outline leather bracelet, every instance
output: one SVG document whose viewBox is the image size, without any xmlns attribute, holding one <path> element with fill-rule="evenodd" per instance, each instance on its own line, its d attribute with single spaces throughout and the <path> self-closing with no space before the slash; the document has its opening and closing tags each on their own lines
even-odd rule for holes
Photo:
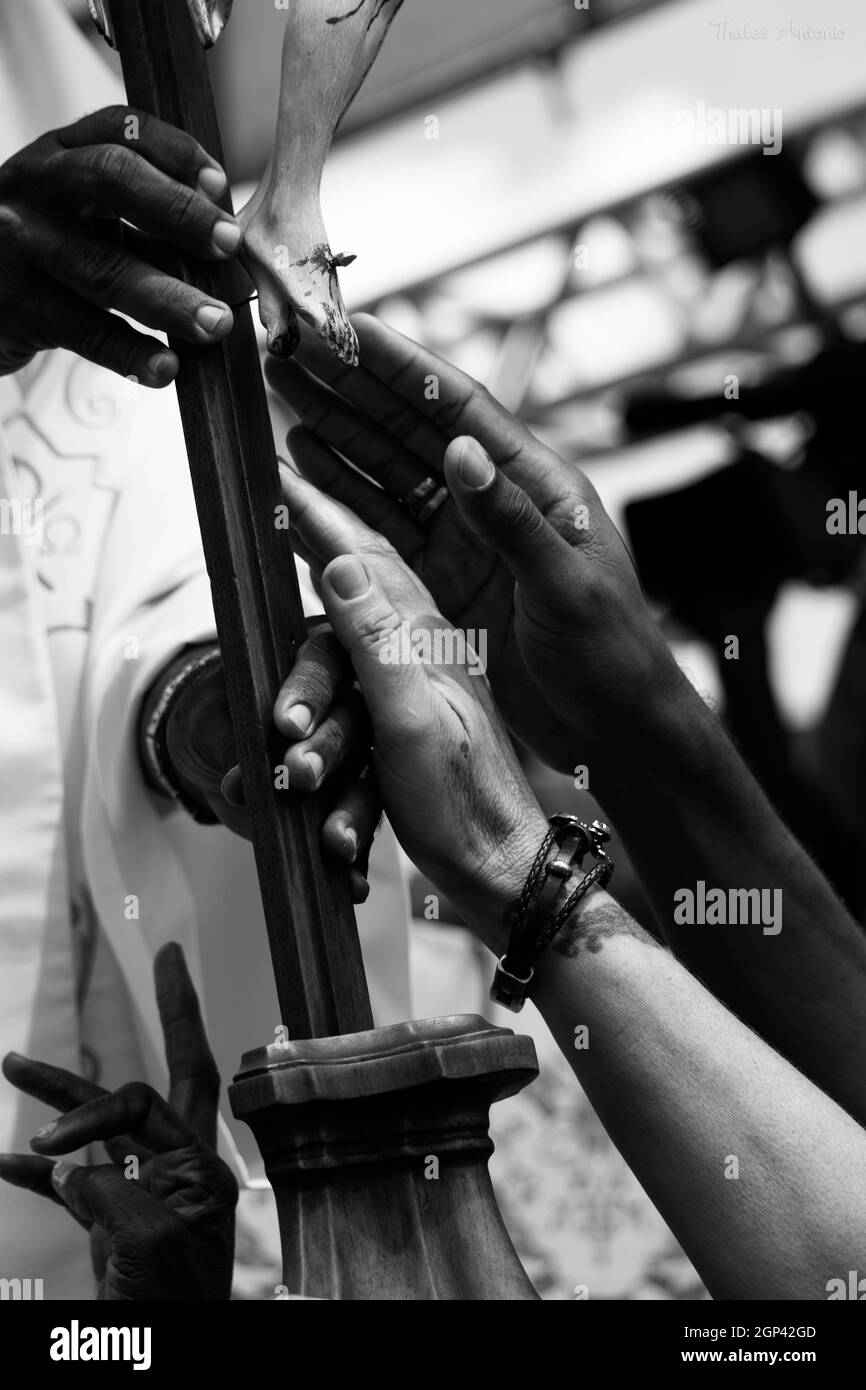
<svg viewBox="0 0 866 1390">
<path fill-rule="evenodd" d="M 203 670 L 219 662 L 221 658 L 219 646 L 214 646 L 211 650 L 187 662 L 166 685 L 151 713 L 144 734 L 144 750 L 148 773 L 157 788 L 183 808 L 198 824 L 219 825 L 219 818 L 211 811 L 194 802 L 174 780 L 171 775 L 165 740 L 168 717 L 186 685 Z"/>
<path fill-rule="evenodd" d="M 596 885 L 607 885 L 615 866 L 603 847 L 611 837 L 610 827 L 596 819 L 589 826 L 574 816 L 561 813 L 550 818 L 551 829 L 540 846 L 513 914 L 508 947 L 496 967 L 489 998 L 514 1012 L 522 1010 L 534 973 L 534 962 L 555 937 L 581 899 Z M 580 868 L 588 852 L 599 862 L 572 888 L 575 867 Z"/>
</svg>

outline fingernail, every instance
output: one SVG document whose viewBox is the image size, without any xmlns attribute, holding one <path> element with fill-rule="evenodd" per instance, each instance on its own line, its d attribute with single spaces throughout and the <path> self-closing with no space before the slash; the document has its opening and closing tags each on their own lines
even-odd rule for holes
<svg viewBox="0 0 866 1390">
<path fill-rule="evenodd" d="M 241 808 L 245 806 L 245 797 L 241 772 L 237 764 L 227 772 L 221 783 L 221 794 L 226 801 L 234 807 Z"/>
<path fill-rule="evenodd" d="M 305 755 L 303 760 L 313 778 L 315 787 L 317 787 L 324 773 L 324 764 L 322 758 L 316 753 L 312 752 Z"/>
<path fill-rule="evenodd" d="M 57 1127 L 58 1121 L 54 1120 L 39 1129 L 33 1137 L 36 1140 L 46 1139 L 50 1137 Z"/>
<path fill-rule="evenodd" d="M 212 243 L 215 249 L 225 254 L 230 254 L 236 250 L 240 243 L 242 236 L 242 230 L 239 225 L 228 221 L 220 221 L 215 225 L 212 235 Z"/>
<path fill-rule="evenodd" d="M 149 360 L 147 366 L 148 377 L 152 385 L 163 386 L 171 382 L 175 377 L 179 368 L 179 362 L 174 352 L 156 352 Z"/>
<path fill-rule="evenodd" d="M 346 825 L 342 827 L 342 837 L 344 845 L 349 849 L 349 861 L 352 862 L 356 858 L 359 844 L 357 831 L 350 825 Z"/>
<path fill-rule="evenodd" d="M 458 465 L 459 476 L 462 483 L 471 490 L 483 490 L 493 482 L 496 470 L 489 456 L 480 444 L 472 438 L 466 438 L 463 442 Z"/>
<path fill-rule="evenodd" d="M 80 1166 L 65 1158 L 57 1161 L 54 1165 L 51 1172 L 51 1182 L 57 1188 L 62 1188 L 73 1171 Z"/>
<path fill-rule="evenodd" d="M 205 166 L 200 170 L 198 180 L 200 189 L 210 198 L 217 198 L 222 195 L 227 185 L 227 176 L 223 170 L 209 166 Z"/>
<path fill-rule="evenodd" d="M 313 716 L 311 708 L 301 702 L 292 706 L 285 712 L 284 721 L 293 723 L 296 729 L 301 736 L 305 735 L 312 723 Z"/>
<path fill-rule="evenodd" d="M 204 332 L 211 334 L 215 332 L 225 320 L 230 311 L 227 306 L 207 304 L 202 306 L 196 311 L 195 322 Z"/>
<path fill-rule="evenodd" d="M 348 600 L 365 594 L 371 586 L 364 565 L 355 556 L 344 556 L 334 562 L 328 572 L 331 585 L 338 597 Z"/>
</svg>

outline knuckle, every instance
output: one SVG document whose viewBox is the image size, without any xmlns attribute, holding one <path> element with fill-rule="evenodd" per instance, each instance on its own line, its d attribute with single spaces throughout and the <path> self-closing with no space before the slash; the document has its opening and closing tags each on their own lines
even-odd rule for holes
<svg viewBox="0 0 866 1390">
<path fill-rule="evenodd" d="M 525 537 L 530 538 L 544 528 L 544 519 L 526 493 L 520 488 L 510 485 L 503 489 L 499 511 L 501 519 L 509 528 Z"/>
<path fill-rule="evenodd" d="M 345 658 L 343 651 L 330 625 L 321 625 L 311 631 L 299 650 L 299 660 L 319 668 L 324 665 L 330 668 L 342 666 Z"/>
<path fill-rule="evenodd" d="M 196 1089 L 207 1094 L 219 1093 L 221 1085 L 221 1079 L 219 1071 L 213 1056 L 209 1053 L 198 1053 L 187 1065 L 181 1064 L 172 1066 L 172 1075 L 174 1079 L 187 1079 L 195 1082 Z"/>
<path fill-rule="evenodd" d="M 316 712 L 328 708 L 332 703 L 337 685 L 333 671 L 320 665 L 305 663 L 297 673 L 293 682 L 295 698 L 312 706 Z"/>
<path fill-rule="evenodd" d="M 96 117 L 105 128 L 107 132 L 113 133 L 122 128 L 125 118 L 130 114 L 140 115 L 134 108 L 127 107 L 119 103 L 115 103 L 102 108 Z"/>
<path fill-rule="evenodd" d="M 315 701 L 319 706 L 330 704 L 350 664 L 347 657 L 330 630 L 323 630 L 312 635 L 303 645 L 299 652 L 297 662 L 290 676 L 294 695 L 298 698 Z"/>
<path fill-rule="evenodd" d="M 92 316 L 82 316 L 75 329 L 75 350 L 79 355 L 93 359 L 110 354 L 114 368 L 121 367 L 123 354 L 119 350 L 119 343 L 113 336 L 114 325 L 108 315 L 101 318 L 95 310 Z"/>
<path fill-rule="evenodd" d="M 75 347 L 78 354 L 90 360 L 94 360 L 108 349 L 108 336 L 105 330 L 90 320 L 78 325 L 75 336 Z"/>
<path fill-rule="evenodd" d="M 472 407 L 490 394 L 480 383 L 462 373 L 462 379 L 458 377 L 459 385 L 455 386 L 453 396 L 444 406 L 440 413 L 444 425 L 447 431 L 456 430 L 460 421 Z"/>
<path fill-rule="evenodd" d="M 127 277 L 128 262 L 124 253 L 120 250 L 101 243 L 85 243 L 79 254 L 79 269 L 94 299 L 104 307 L 112 304 Z"/>
<path fill-rule="evenodd" d="M 120 146 L 112 144 L 102 144 L 87 152 L 85 156 L 85 165 L 89 173 L 101 182 L 113 184 L 119 182 L 129 175 L 131 162 L 129 152 Z"/>
<path fill-rule="evenodd" d="M 114 1094 L 122 1100 L 125 1106 L 131 1113 L 142 1114 L 150 1107 L 157 1093 L 147 1083 L 140 1081 L 134 1081 L 123 1084 Z"/>
<path fill-rule="evenodd" d="M 351 732 L 342 713 L 327 720 L 316 733 L 310 741 L 309 747 L 320 754 L 327 765 L 341 760 L 349 741 Z"/>
<path fill-rule="evenodd" d="M 302 648 L 313 651 L 318 650 L 325 651 L 329 653 L 339 654 L 342 650 L 329 622 L 322 620 L 310 630 Z"/>
<path fill-rule="evenodd" d="M 196 172 L 206 157 L 199 143 L 190 134 L 170 126 L 163 134 L 162 139 L 166 154 L 174 167 L 183 167 L 187 172 L 187 176 L 191 176 Z"/>
<path fill-rule="evenodd" d="M 356 638 L 356 645 L 363 652 L 377 653 L 383 643 L 388 641 L 393 635 L 399 631 L 400 624 L 397 615 L 392 612 L 385 610 L 365 615 L 357 631 Z"/>
<path fill-rule="evenodd" d="M 177 231 L 183 234 L 192 234 L 201 226 L 201 208 L 197 195 L 184 185 L 172 181 L 164 193 L 164 213 L 174 225 Z"/>
<path fill-rule="evenodd" d="M 140 141 L 149 140 L 154 132 L 154 117 L 136 107 L 120 107 L 122 128 L 125 135 L 130 117 L 134 117 L 136 124 L 136 139 Z"/>
<path fill-rule="evenodd" d="M 196 289 L 171 276 L 159 274 L 155 277 L 148 277 L 146 286 L 142 285 L 142 291 L 146 290 L 147 301 L 150 308 L 163 320 L 192 319 L 203 298 Z"/>
</svg>

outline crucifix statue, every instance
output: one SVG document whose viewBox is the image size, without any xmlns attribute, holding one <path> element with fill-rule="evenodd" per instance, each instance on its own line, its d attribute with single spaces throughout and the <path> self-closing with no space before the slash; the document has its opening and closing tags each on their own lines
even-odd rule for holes
<svg viewBox="0 0 866 1390">
<path fill-rule="evenodd" d="M 178 255 L 172 271 L 235 307 L 234 330 L 218 346 L 202 348 L 171 341 L 181 363 L 177 390 L 245 790 L 282 1024 L 281 1041 L 246 1052 L 229 1094 L 234 1114 L 251 1125 L 277 1198 L 286 1286 L 291 1293 L 324 1298 L 389 1299 L 537 1298 L 505 1230 L 487 1172 L 489 1105 L 526 1085 L 538 1071 L 532 1041 L 467 1014 L 374 1028 L 346 871 L 323 862 L 319 837 L 322 812 L 315 799 L 276 797 L 272 701 L 306 632 L 287 530 L 278 526 L 280 492 L 273 438 L 249 304 L 251 284 L 237 263 L 208 264 Z M 349 258 L 331 252 L 319 207 L 318 182 L 334 130 L 369 69 L 402 0 L 289 0 L 274 7 L 286 11 L 281 93 L 274 150 L 258 189 L 240 216 L 245 230 L 245 266 L 254 278 L 270 351 L 287 356 L 298 342 L 298 317 L 303 318 L 349 367 L 357 362 L 357 341 L 341 296 L 337 271 Z M 129 103 L 189 133 L 218 161 L 223 154 L 205 54 L 230 17 L 232 0 L 90 0 L 96 22 L 119 52 Z M 234 22 L 244 23 L 242 0 Z"/>
</svg>

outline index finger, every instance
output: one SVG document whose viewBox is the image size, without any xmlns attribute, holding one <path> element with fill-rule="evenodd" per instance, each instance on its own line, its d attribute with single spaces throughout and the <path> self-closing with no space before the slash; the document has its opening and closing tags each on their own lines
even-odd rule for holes
<svg viewBox="0 0 866 1390">
<path fill-rule="evenodd" d="M 200 1137 L 188 1126 L 180 1115 L 147 1084 L 133 1081 L 113 1092 L 88 1101 L 57 1121 L 48 1129 L 41 1131 L 30 1140 L 31 1146 L 40 1156 L 66 1154 L 97 1141 L 111 1141 L 120 1135 L 130 1135 L 157 1155 L 179 1150 L 205 1151 Z"/>
<path fill-rule="evenodd" d="M 64 148 L 71 149 L 105 143 L 113 143 L 128 146 L 161 171 L 193 187 L 198 187 L 210 198 L 220 198 L 227 190 L 228 180 L 220 164 L 207 153 L 200 144 L 184 131 L 134 107 L 117 105 L 101 109 L 57 131 L 57 139 Z"/>
<path fill-rule="evenodd" d="M 216 1146 L 216 1139 L 220 1078 L 205 1031 L 198 998 L 188 970 L 182 949 L 177 943 L 167 943 L 157 954 L 154 964 L 157 1003 L 164 1036 L 169 1077 L 169 1105 L 199 1138 L 212 1147 Z"/>
<path fill-rule="evenodd" d="M 424 392 L 430 394 L 436 383 L 428 383 L 423 387 L 420 401 L 402 399 L 390 382 L 379 378 L 363 361 L 356 367 L 347 367 L 311 332 L 302 328 L 301 343 L 293 358 L 284 362 L 272 357 L 267 358 L 265 369 L 269 385 L 284 398 L 293 383 L 297 388 L 297 368 L 292 374 L 290 361 L 300 364 L 321 383 L 325 383 L 337 397 L 356 406 L 369 421 L 374 421 L 398 447 L 400 456 L 414 459 L 429 469 L 441 472 L 443 455 L 449 439 L 424 412 Z M 350 415 L 342 432 L 349 446 L 348 455 L 363 466 L 362 460 L 356 457 L 359 447 L 369 443 L 357 427 L 353 429 Z M 295 401 L 289 395 L 288 404 L 295 410 Z"/>
<path fill-rule="evenodd" d="M 292 530 L 322 566 L 342 554 L 361 551 L 376 552 L 398 558 L 397 553 L 388 540 L 370 527 L 345 505 L 323 491 L 281 462 L 279 470 L 282 494 L 289 507 Z"/>
<path fill-rule="evenodd" d="M 486 450 L 495 465 L 524 489 L 538 508 L 546 514 L 570 497 L 576 486 L 585 487 L 584 476 L 535 437 L 528 429 L 494 398 L 484 386 L 465 373 L 368 314 L 359 314 L 354 321 L 360 346 L 361 358 L 370 371 L 390 382 L 394 390 L 403 398 L 417 403 L 451 441 L 463 435 L 474 437 Z M 425 385 L 432 377 L 435 381 L 436 393 L 427 392 Z"/>
<path fill-rule="evenodd" d="M 435 353 L 401 334 L 372 315 L 359 314 L 353 320 L 358 336 L 362 362 L 375 377 L 387 383 L 395 394 L 432 421 L 449 442 L 459 435 L 467 434 L 479 438 L 500 466 L 512 461 L 522 448 L 537 443 L 529 431 L 476 380 Z"/>
<path fill-rule="evenodd" d="M 96 1083 L 58 1067 L 29 1058 L 11 1051 L 3 1060 L 2 1068 L 4 1076 L 18 1089 L 56 1110 L 66 1114 L 95 1099 L 107 1096 L 109 1092 Z M 105 1142 L 106 1150 L 114 1161 L 121 1162 L 131 1151 L 143 1156 L 140 1147 L 133 1144 L 129 1136 L 118 1136 Z"/>
<path fill-rule="evenodd" d="M 18 1089 L 58 1111 L 67 1112 L 94 1098 L 108 1094 L 101 1086 L 64 1069 L 28 1058 L 15 1052 L 10 1052 L 4 1057 L 2 1065 L 3 1075 Z"/>
</svg>

